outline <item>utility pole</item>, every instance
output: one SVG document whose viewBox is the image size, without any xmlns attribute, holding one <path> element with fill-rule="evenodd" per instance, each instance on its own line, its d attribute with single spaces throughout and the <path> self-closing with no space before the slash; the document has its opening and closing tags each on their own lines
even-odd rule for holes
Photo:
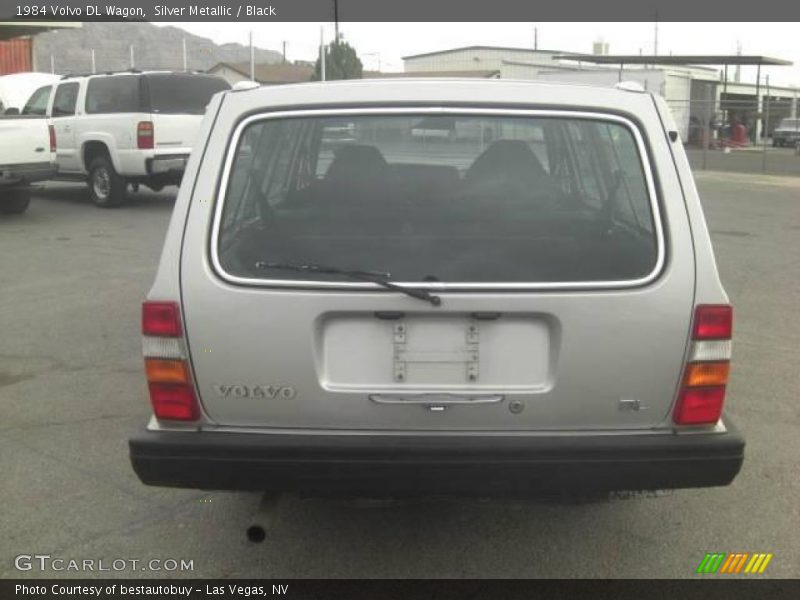
<svg viewBox="0 0 800 600">
<path fill-rule="evenodd" d="M 135 64 L 134 47 L 132 43 L 129 47 L 130 63 L 130 68 L 132 71 L 135 67 Z"/>
<path fill-rule="evenodd" d="M 282 43 L 282 53 L 283 63 L 286 63 L 286 51 L 287 41 L 284 40 Z"/>
<path fill-rule="evenodd" d="M 765 117 L 763 137 L 762 164 L 762 172 L 766 172 L 767 164 L 767 139 L 769 132 L 770 95 L 770 89 L 769 76 L 767 73 L 766 78 L 766 96 L 764 101 L 765 103 Z"/>
<path fill-rule="evenodd" d="M 96 68 L 96 63 L 95 50 L 91 48 L 91 69 L 93 74 L 97 73 Z"/>
<path fill-rule="evenodd" d="M 326 81 L 326 62 L 324 38 L 324 30 L 322 26 L 320 29 L 320 77 L 321 81 Z"/>
<path fill-rule="evenodd" d="M 334 8 L 334 17 L 335 33 L 334 42 L 338 44 L 339 38 L 339 29 L 338 6 L 338 0 L 333 0 Z"/>
<path fill-rule="evenodd" d="M 737 64 L 734 75 L 734 79 L 735 83 L 739 83 L 741 74 L 741 65 Z M 737 41 L 737 56 L 740 56 L 742 51 L 742 45 L 740 41 Z"/>
<path fill-rule="evenodd" d="M 654 56 L 658 56 L 659 35 L 659 31 L 658 10 L 655 14 L 654 33 L 654 53 L 653 51 Z"/>
<path fill-rule="evenodd" d="M 250 60 L 250 80 L 255 82 L 255 61 L 254 57 L 253 36 L 252 29 L 249 33 L 249 38 Z"/>
<path fill-rule="evenodd" d="M 187 50 L 186 39 L 184 36 L 182 39 L 182 48 L 183 66 L 183 70 L 184 72 L 188 71 L 188 63 Z"/>
<path fill-rule="evenodd" d="M 534 27 L 534 51 L 538 51 L 538 27 Z"/>
</svg>

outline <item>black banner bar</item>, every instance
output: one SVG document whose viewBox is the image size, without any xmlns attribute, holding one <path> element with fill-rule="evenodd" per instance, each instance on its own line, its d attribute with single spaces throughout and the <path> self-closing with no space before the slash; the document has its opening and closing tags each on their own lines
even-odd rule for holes
<svg viewBox="0 0 800 600">
<path fill-rule="evenodd" d="M 556 2 L 513 0 L 336 0 L 263 0 L 203 1 L 189 0 L 63 0 L 0 0 L 0 20 L 77 21 L 107 20 L 186 21 L 238 21 L 329 22 L 334 20 L 334 4 L 338 5 L 338 21 L 343 22 L 440 22 L 565 21 L 578 22 L 593 21 L 660 22 L 777 21 L 800 21 L 800 3 L 784 0 L 762 0 L 755 2 L 748 0 L 560 0 Z"/>
<path fill-rule="evenodd" d="M 669 598 L 715 600 L 733 600 L 741 598 L 780 600 L 800 597 L 800 580 L 759 580 L 748 578 L 723 580 L 715 577 L 701 580 L 288 580 L 112 580 L 0 580 L 0 597 L 5 600 L 26 598 L 59 600 L 97 598 L 108 600 L 157 598 L 161 599 L 218 600 L 266 598 L 300 600 L 342 599 L 351 600 L 409 600 L 416 598 L 435 600 L 457 599 L 462 600 L 526 600 L 566 598 L 601 600 L 619 600 L 653 598 Z"/>
</svg>

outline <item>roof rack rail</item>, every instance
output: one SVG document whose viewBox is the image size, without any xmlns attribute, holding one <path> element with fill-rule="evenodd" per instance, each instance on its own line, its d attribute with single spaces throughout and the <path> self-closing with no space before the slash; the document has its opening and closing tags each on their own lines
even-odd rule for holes
<svg viewBox="0 0 800 600">
<path fill-rule="evenodd" d="M 114 70 L 104 71 L 93 73 L 70 73 L 62 76 L 61 79 L 66 79 L 80 77 L 86 77 L 98 75 L 109 75 L 129 73 L 134 74 L 139 74 L 143 72 L 143 71 L 139 69 L 131 68 L 132 69 Z"/>
</svg>

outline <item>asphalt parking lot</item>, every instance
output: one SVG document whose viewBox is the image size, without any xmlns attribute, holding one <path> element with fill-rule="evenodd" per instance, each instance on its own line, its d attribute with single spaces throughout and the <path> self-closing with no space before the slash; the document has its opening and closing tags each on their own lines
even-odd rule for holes
<svg viewBox="0 0 800 600">
<path fill-rule="evenodd" d="M 749 440 L 743 470 L 731 487 L 625 498 L 594 504 L 434 499 L 395 503 L 284 498 L 267 541 L 257 546 L 246 541 L 244 530 L 259 500 L 258 495 L 158 489 L 141 485 L 128 464 L 127 436 L 143 424 L 149 412 L 140 355 L 139 310 L 154 273 L 174 199 L 169 193 L 138 192 L 126 207 L 101 211 L 90 204 L 82 185 L 51 184 L 35 197 L 28 214 L 0 219 L 0 416 L 0 501 L 2 508 L 0 575 L 4 577 L 84 577 L 93 573 L 15 570 L 14 557 L 21 554 L 46 554 L 67 559 L 192 560 L 193 571 L 144 571 L 139 568 L 101 574 L 129 577 L 691 577 L 706 552 L 774 552 L 766 577 L 800 577 L 800 407 L 800 322 L 797 318 L 800 291 L 800 179 L 706 172 L 697 176 L 724 283 L 736 307 L 733 371 L 727 409 Z"/>
</svg>

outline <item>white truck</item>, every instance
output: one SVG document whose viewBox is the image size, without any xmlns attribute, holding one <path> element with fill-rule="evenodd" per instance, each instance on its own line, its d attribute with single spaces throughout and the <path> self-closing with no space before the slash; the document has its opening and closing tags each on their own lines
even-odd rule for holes
<svg viewBox="0 0 800 600">
<path fill-rule="evenodd" d="M 0 77 L 0 102 L 3 106 L 3 114 L 0 120 L 0 213 L 21 214 L 30 206 L 31 184 L 52 178 L 56 172 L 52 141 L 49 135 L 45 111 L 52 87 L 48 84 L 54 77 L 44 74 L 30 73 Z"/>
<path fill-rule="evenodd" d="M 66 76 L 58 82 L 47 109 L 55 145 L 59 177 L 87 181 L 92 200 L 100 207 L 116 207 L 124 202 L 128 187 L 143 184 L 157 191 L 168 185 L 177 185 L 180 181 L 205 109 L 214 94 L 230 87 L 226 81 L 218 77 L 200 73 L 127 71 L 86 76 Z"/>
</svg>

